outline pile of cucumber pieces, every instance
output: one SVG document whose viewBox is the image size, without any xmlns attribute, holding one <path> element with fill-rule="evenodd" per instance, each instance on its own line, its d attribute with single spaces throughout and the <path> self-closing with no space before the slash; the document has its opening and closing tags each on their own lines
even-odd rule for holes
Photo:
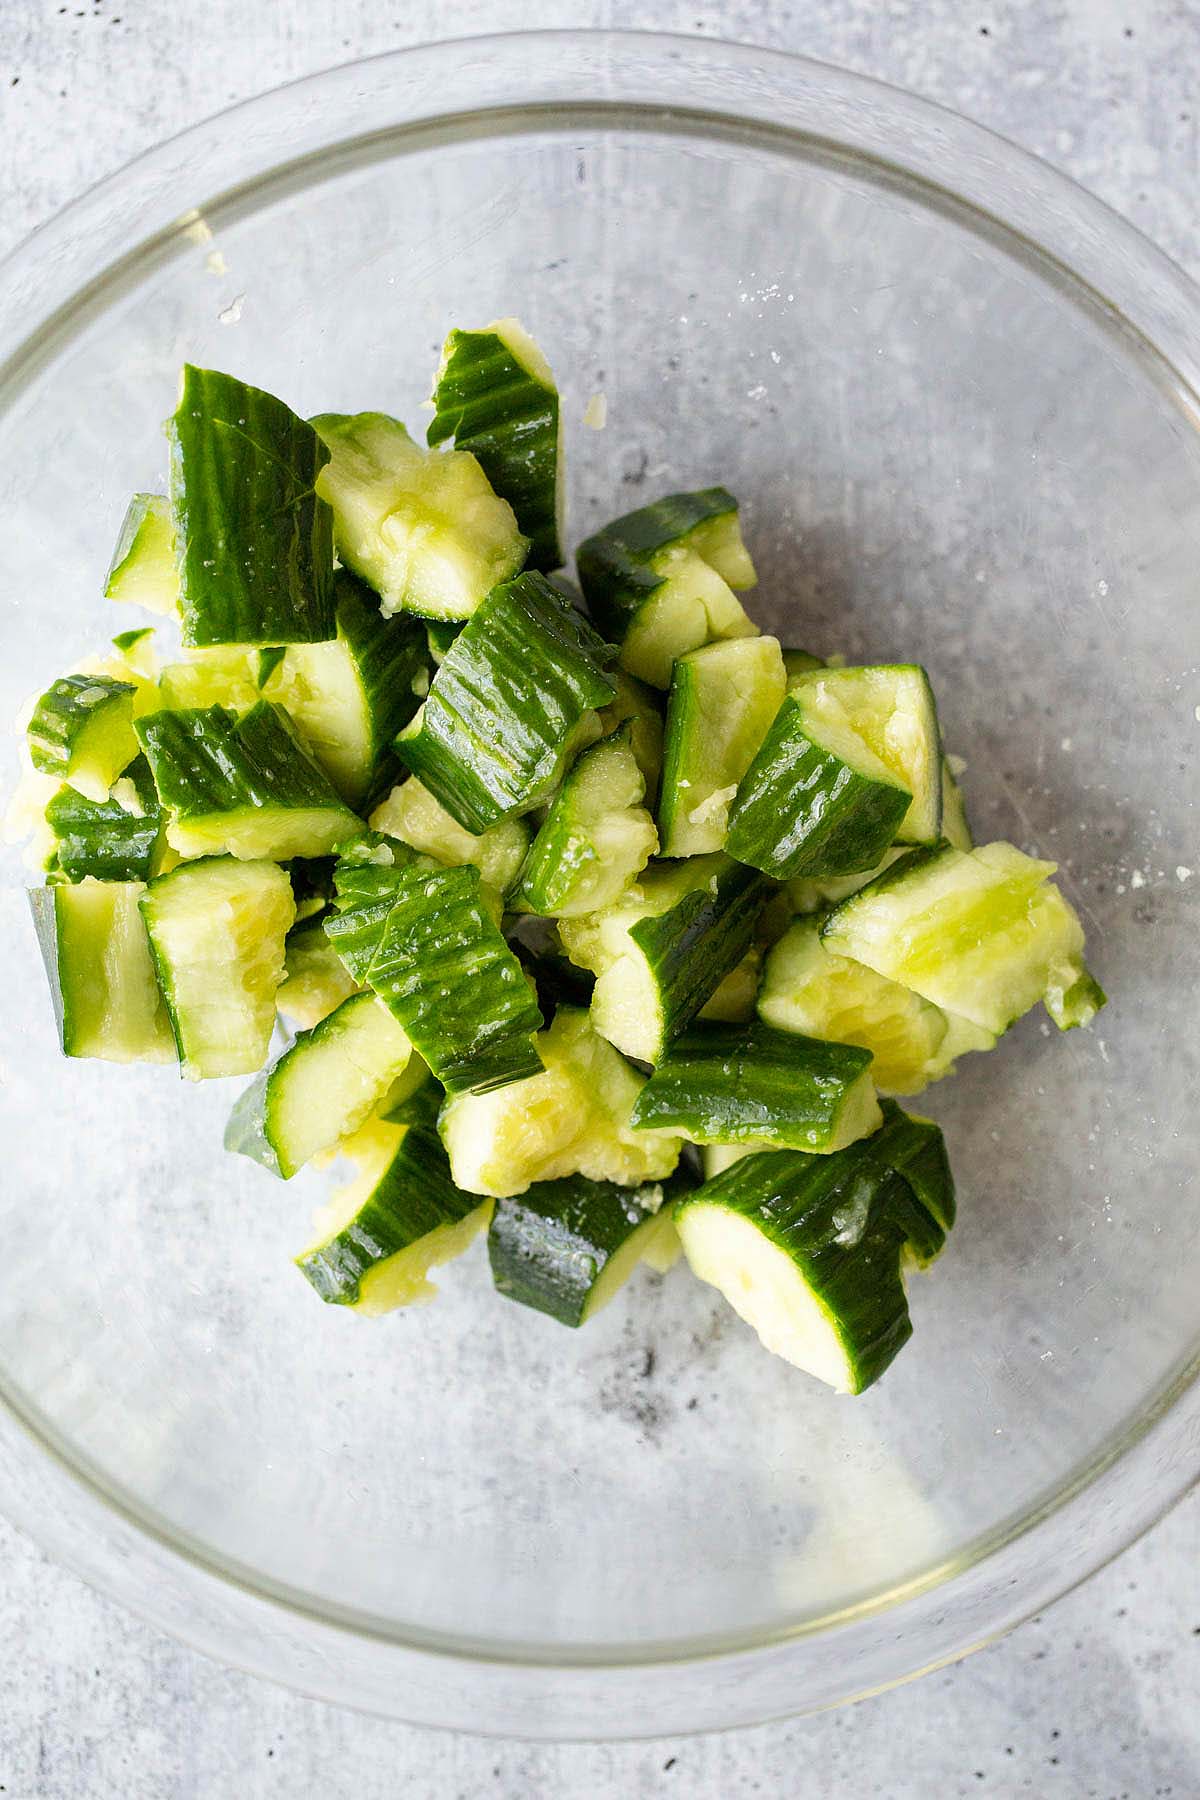
<svg viewBox="0 0 1200 1800">
<path fill-rule="evenodd" d="M 1003 842 L 973 848 L 926 673 L 917 665 L 844 667 L 761 635 L 738 597 L 756 581 L 733 497 L 723 488 L 671 495 L 614 521 L 578 547 L 578 593 L 557 574 L 563 563 L 560 401 L 546 358 L 514 320 L 447 339 L 425 446 L 384 413 L 298 417 L 281 401 L 227 374 L 186 366 L 169 436 L 168 495 L 135 495 L 119 535 L 105 595 L 155 612 L 181 645 L 166 662 L 155 629 L 132 629 L 46 690 L 32 710 L 22 803 L 43 885 L 30 894 L 67 1055 L 174 1064 L 191 1080 L 254 1074 L 233 1111 L 225 1142 L 286 1181 L 304 1166 L 347 1157 L 356 1175 L 324 1208 L 298 1266 L 322 1299 L 371 1315 L 433 1296 L 428 1274 L 485 1232 L 498 1291 L 573 1327 L 585 1323 L 642 1262 L 665 1271 L 680 1249 L 776 1352 L 841 1391 L 860 1392 L 881 1374 L 911 1333 L 905 1278 L 937 1257 L 955 1218 L 954 1187 L 940 1129 L 899 1106 L 1041 1002 L 1060 1029 L 1087 1023 L 1105 999 L 1083 962 L 1083 930 L 1045 863 Z M 288 1045 L 267 1067 L 279 1019 Z"/>
</svg>

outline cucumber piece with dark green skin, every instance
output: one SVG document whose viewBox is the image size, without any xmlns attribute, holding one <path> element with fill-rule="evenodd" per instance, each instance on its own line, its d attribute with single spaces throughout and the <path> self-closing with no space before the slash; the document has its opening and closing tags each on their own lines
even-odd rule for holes
<svg viewBox="0 0 1200 1800">
<path fill-rule="evenodd" d="M 1039 1001 L 1066 1016 L 1066 995 L 1087 996 L 1076 1024 L 1094 1015 L 1100 989 L 1078 985 L 1088 973 L 1083 959 L 1084 933 L 1075 912 L 1050 880 L 1057 865 L 1028 857 L 1011 845 L 1000 841 L 964 853 L 947 844 L 911 852 L 832 911 L 822 927 L 822 942 L 828 949 L 861 963 L 987 1032 L 998 1035 Z"/>
<path fill-rule="evenodd" d="M 225 373 L 184 364 L 179 405 L 166 427 L 170 450 L 170 498 L 184 643 L 192 645 L 247 644 L 271 646 L 323 641 L 334 637 L 333 564 L 333 516 L 316 483 L 330 456 L 316 431 L 280 400 Z"/>
<path fill-rule="evenodd" d="M 118 650 L 123 657 L 129 659 L 132 665 L 139 663 L 151 649 L 151 643 L 155 635 L 155 627 L 144 627 L 131 629 L 117 634 L 111 640 L 113 647 Z"/>
<path fill-rule="evenodd" d="M 142 882 L 101 881 L 87 876 L 79 882 L 29 890 L 29 901 L 50 986 L 62 1049 L 66 1055 L 123 1063 L 140 1062 L 163 1063 L 176 1061 L 175 1045 L 138 903 L 144 891 Z"/>
<path fill-rule="evenodd" d="M 896 836 L 902 844 L 930 844 L 938 841 L 942 830 L 943 756 L 937 710 L 927 672 L 918 664 L 824 667 L 793 678 L 791 689 L 803 703 L 804 716 L 815 740 L 831 748 L 863 746 L 870 760 L 864 764 L 860 750 L 851 758 L 853 765 L 892 779 L 913 797 Z"/>
<path fill-rule="evenodd" d="M 401 870 L 378 948 L 366 976 L 447 1092 L 486 1091 L 536 1074 L 542 1066 L 532 1039 L 543 1020 L 523 971 L 483 901 L 479 872 L 471 866 L 427 870 L 411 867 Z"/>
<path fill-rule="evenodd" d="M 378 843 L 353 848 L 339 859 L 334 872 L 335 897 L 332 911 L 322 921 L 326 936 L 352 978 L 360 985 L 365 985 L 369 968 L 382 940 L 383 929 L 398 893 L 401 873 L 415 863 L 426 869 L 435 866 L 427 859 L 419 859 L 408 846 L 380 839 Z"/>
<path fill-rule="evenodd" d="M 664 761 L 658 815 L 663 856 L 686 857 L 719 851 L 726 841 L 729 807 L 785 696 L 786 676 L 779 642 L 768 636 L 713 643 L 675 660 L 667 706 Z"/>
<path fill-rule="evenodd" d="M 737 502 L 727 490 L 717 487 L 666 497 L 614 521 L 580 545 L 576 558 L 579 580 L 590 611 L 606 638 L 621 645 L 621 662 L 629 672 L 659 689 L 669 686 L 674 659 L 711 641 L 757 634 L 733 590 L 755 585 L 754 567 L 741 539 Z"/>
<path fill-rule="evenodd" d="M 240 861 L 232 857 L 212 857 L 184 863 L 148 884 L 139 902 L 185 1077 L 194 1080 L 257 1072 L 265 1062 L 275 1018 L 275 993 L 284 976 L 285 939 L 296 915 L 291 886 L 285 871 L 267 860 Z"/>
<path fill-rule="evenodd" d="M 940 1249 L 953 1214 L 953 1188 L 937 1128 L 918 1120 L 911 1134 L 897 1108 L 880 1132 L 828 1157 L 796 1151 L 767 1152 L 739 1159 L 676 1203 L 675 1223 L 693 1272 L 718 1288 L 771 1350 L 842 1393 L 860 1393 L 881 1376 L 912 1333 L 903 1276 L 910 1263 L 927 1264 Z"/>
<path fill-rule="evenodd" d="M 327 935 L 323 916 L 300 921 L 289 933 L 285 945 L 285 977 L 276 994 L 277 1009 L 281 1017 L 298 1030 L 312 1029 L 359 989 Z"/>
<path fill-rule="evenodd" d="M 561 943 L 572 961 L 597 975 L 591 1014 L 596 1029 L 625 1054 L 655 1064 L 670 1042 L 689 1024 L 749 949 L 760 915 L 776 890 L 774 883 L 760 873 L 717 854 L 676 864 L 651 864 L 629 895 L 604 912 L 560 922 Z"/>
<path fill-rule="evenodd" d="M 323 414 L 312 421 L 332 457 L 318 479 L 318 490 L 333 508 L 339 559 L 375 589 L 387 615 L 403 610 L 434 619 L 467 619 L 494 586 L 515 576 L 524 565 L 528 544 L 507 501 L 495 494 L 476 458 L 467 451 L 427 450 L 416 444 L 400 422 L 381 413 Z"/>
<path fill-rule="evenodd" d="M 268 701 L 260 701 L 240 718 L 221 706 L 152 713 L 139 720 L 137 728 L 167 819 L 167 841 L 184 857 L 220 852 L 248 859 L 324 856 L 361 830 L 361 823 L 339 798 L 325 774 L 301 742 L 286 713 Z"/>
<path fill-rule="evenodd" d="M 584 915 L 614 904 L 631 885 L 659 846 L 653 820 L 644 805 L 645 783 L 631 744 L 629 724 L 581 752 L 568 772 L 534 840 L 509 903 L 515 909 L 558 918 Z"/>
<path fill-rule="evenodd" d="M 117 601 L 134 603 L 167 617 L 179 614 L 179 582 L 170 504 L 164 495 L 136 493 L 130 501 L 119 532 L 104 587 L 105 597 Z"/>
<path fill-rule="evenodd" d="M 86 798 L 98 802 L 106 800 L 113 782 L 136 756 L 138 747 L 133 721 L 134 685 L 103 674 L 73 674 L 58 678 L 36 702 L 26 733 L 31 762 L 39 772 L 57 776 Z"/>
<path fill-rule="evenodd" d="M 394 787 L 371 814 L 371 827 L 450 867 L 468 863 L 478 868 L 484 884 L 498 894 L 506 893 L 516 879 L 529 849 L 532 830 L 524 818 L 506 818 L 479 834 L 467 832 L 415 776 Z"/>
<path fill-rule="evenodd" d="M 575 1177 L 534 1184 L 518 1197 L 496 1200 L 488 1234 L 488 1251 L 495 1287 L 505 1297 L 545 1313 L 565 1325 L 579 1328 L 613 1298 L 643 1258 L 674 1232 L 669 1208 L 662 1209 L 662 1188 L 632 1189 Z"/>
<path fill-rule="evenodd" d="M 314 1240 L 294 1261 L 324 1302 L 346 1306 L 367 1318 L 435 1298 L 437 1290 L 428 1279 L 430 1270 L 460 1255 L 489 1221 L 492 1203 L 456 1190 L 437 1134 L 421 1124 L 372 1120 L 342 1148 L 358 1166 L 357 1180 L 335 1194 L 318 1216 Z"/>
<path fill-rule="evenodd" d="M 224 1137 L 224 1149 L 250 1156 L 282 1179 L 289 1179 L 311 1160 L 357 1130 L 388 1093 L 411 1059 L 413 1047 L 402 1028 L 372 992 L 353 994 L 311 1030 L 301 1033 L 283 1055 L 246 1090 L 234 1107 Z"/>
<path fill-rule="evenodd" d="M 534 1181 L 548 1181 L 577 1174 L 627 1187 L 664 1179 L 676 1169 L 682 1145 L 677 1133 L 636 1129 L 631 1124 L 632 1110 L 645 1081 L 591 1025 L 587 1012 L 564 1004 L 535 1042 L 543 1067 L 534 1075 L 493 1092 L 449 1095 L 441 1111 L 440 1129 L 458 1185 L 467 1190 L 500 1197 L 520 1193 Z"/>
<path fill-rule="evenodd" d="M 398 755 L 463 827 L 477 835 L 506 817 L 532 810 L 551 794 L 576 750 L 599 734 L 594 710 L 612 701 L 616 686 L 607 671 L 615 653 L 544 577 L 531 572 L 492 590 L 448 651 L 433 680 L 423 709 L 397 741 Z"/>
<path fill-rule="evenodd" d="M 695 1024 L 673 1042 L 640 1093 L 631 1115 L 634 1126 L 676 1130 L 694 1143 L 732 1143 L 760 1149 L 794 1148 L 822 1154 L 834 1153 L 877 1129 L 882 1119 L 870 1070 L 871 1052 L 857 1047 L 821 1041 L 775 1030 L 757 1021 L 747 1025 Z"/>
<path fill-rule="evenodd" d="M 47 804 L 45 816 L 55 840 L 56 868 L 71 882 L 89 877 L 112 882 L 147 881 L 156 871 L 160 850 L 161 810 L 147 760 L 139 755 L 117 779 L 107 799 L 92 801 L 64 784 Z"/>
<path fill-rule="evenodd" d="M 511 505 L 519 528 L 529 542 L 528 567 L 549 573 L 563 563 L 561 518 L 563 509 L 559 394 L 545 356 L 515 318 L 505 318 L 479 330 L 453 330 L 447 338 L 432 397 L 435 415 L 427 430 L 427 442 L 434 447 L 452 438 L 457 449 L 473 453 L 494 491 Z"/>
<path fill-rule="evenodd" d="M 281 662 L 260 685 L 266 696 L 284 707 L 309 750 L 349 806 L 361 811 L 397 769 L 392 741 L 413 716 L 428 689 L 426 640 L 421 623 L 408 617 L 385 618 L 372 591 L 345 570 L 335 572 L 336 636 L 332 642 L 288 647 Z"/>
<path fill-rule="evenodd" d="M 265 690 L 271 679 L 287 655 L 288 647 L 279 645 L 261 648 L 257 654 L 255 669 L 256 684 L 260 693 Z M 335 580 L 344 571 L 335 571 Z"/>
<path fill-rule="evenodd" d="M 787 695 L 739 786 L 729 813 L 726 846 L 730 855 L 781 880 L 802 876 L 835 876 L 875 867 L 891 844 L 911 804 L 911 797 L 849 732 L 834 733 L 825 720 L 811 721 L 800 689 Z"/>
</svg>

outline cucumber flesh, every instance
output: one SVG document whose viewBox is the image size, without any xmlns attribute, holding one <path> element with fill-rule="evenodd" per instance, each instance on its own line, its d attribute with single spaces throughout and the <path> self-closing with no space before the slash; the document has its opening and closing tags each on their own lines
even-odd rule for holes
<svg viewBox="0 0 1200 1800">
<path fill-rule="evenodd" d="M 137 730 L 167 816 L 167 841 L 184 857 L 222 852 L 248 860 L 324 856 L 362 829 L 359 821 L 337 796 L 325 774 L 302 745 L 285 712 L 268 701 L 261 701 L 239 718 L 220 706 L 153 713 L 138 721 Z"/>
<path fill-rule="evenodd" d="M 403 424 L 381 413 L 321 415 L 312 422 L 331 455 L 318 480 L 318 491 L 333 508 L 337 549 L 342 562 L 376 590 L 386 615 L 404 610 L 435 619 L 466 619 L 496 584 L 512 579 L 524 565 L 529 542 L 519 530 L 511 505 L 494 492 L 476 457 L 465 451 L 426 450 L 413 441 Z"/>
<path fill-rule="evenodd" d="M 779 642 L 768 636 L 712 644 L 678 658 L 674 663 L 667 709 L 664 764 L 658 816 L 663 856 L 686 857 L 720 851 L 726 839 L 730 805 L 783 700 L 787 680 Z"/>
<path fill-rule="evenodd" d="M 145 888 L 137 881 L 103 881 L 88 876 L 76 883 L 30 890 L 29 899 L 54 1003 L 64 1054 L 121 1063 L 142 1062 L 163 1063 L 176 1061 L 175 1044 L 138 905 Z"/>
<path fill-rule="evenodd" d="M 138 753 L 133 721 L 134 684 L 105 675 L 78 673 L 59 678 L 36 702 L 26 735 L 33 768 L 59 777 L 87 799 L 105 802 L 116 778 Z"/>
<path fill-rule="evenodd" d="M 661 1189 L 633 1189 L 577 1177 L 533 1185 L 519 1197 L 496 1201 L 487 1241 L 496 1291 L 572 1327 L 581 1327 L 614 1298 L 641 1260 L 661 1259 L 675 1235 L 670 1213 L 660 1210 Z"/>
<path fill-rule="evenodd" d="M 292 889 L 286 873 L 273 862 L 217 857 L 186 863 L 148 884 L 139 902 L 185 1077 L 194 1080 L 256 1072 L 265 1061 L 275 1020 L 275 994 L 284 974 L 284 941 L 296 915 Z"/>
<path fill-rule="evenodd" d="M 276 994 L 277 1010 L 282 1017 L 299 1030 L 311 1029 L 334 1010 L 359 988 L 325 933 L 323 921 L 317 918 L 306 920 L 289 931 L 285 946 L 285 977 Z"/>
<path fill-rule="evenodd" d="M 792 1035 L 757 1022 L 746 1025 L 697 1025 L 681 1035 L 669 1049 L 639 1095 L 631 1116 L 634 1126 L 676 1130 L 693 1143 L 736 1143 L 763 1149 L 792 1148 L 830 1155 L 876 1130 L 882 1121 L 870 1069 L 871 1053 L 863 1048 Z"/>
<path fill-rule="evenodd" d="M 477 835 L 506 817 L 530 811 L 550 796 L 575 753 L 599 734 L 594 709 L 613 700 L 614 684 L 607 672 L 613 653 L 551 583 L 538 574 L 527 574 L 495 588 L 452 645 L 436 673 L 423 709 L 397 741 L 399 756 L 463 827 Z"/>
<path fill-rule="evenodd" d="M 240 711 L 251 709 L 260 697 L 256 651 L 240 646 L 219 646 L 191 651 L 184 660 L 165 665 L 159 675 L 153 710 L 180 711 L 218 706 Z"/>
<path fill-rule="evenodd" d="M 343 1153 L 359 1167 L 355 1181 L 335 1194 L 316 1217 L 314 1241 L 294 1260 L 324 1302 L 342 1305 L 365 1317 L 376 1317 L 403 1306 L 426 1303 L 436 1298 L 437 1289 L 429 1279 L 430 1271 L 460 1256 L 489 1221 L 492 1203 L 461 1194 L 451 1181 L 444 1153 L 434 1133 L 417 1125 L 371 1120 L 343 1145 Z"/>
<path fill-rule="evenodd" d="M 634 1130 L 629 1119 L 645 1080 L 590 1025 L 587 1012 L 561 1005 L 550 1027 L 536 1039 L 544 1070 L 533 1077 L 492 1093 L 449 1097 L 442 1110 L 440 1128 L 457 1184 L 465 1190 L 496 1196 L 520 1195 L 532 1182 L 549 1182 L 575 1175 L 628 1187 L 666 1179 L 677 1166 L 681 1141 L 675 1132 Z"/>
<path fill-rule="evenodd" d="M 754 1018 L 762 965 L 762 951 L 753 944 L 738 964 L 724 979 L 697 1015 L 699 1020 L 720 1023 L 747 1023 Z"/>
<path fill-rule="evenodd" d="M 1056 865 L 1029 857 L 1004 841 L 963 853 L 946 844 L 931 851 L 914 851 L 836 909 L 821 928 L 824 946 L 862 963 L 996 1036 L 1042 999 L 1068 993 L 1084 974 L 1082 927 L 1068 903 L 1048 879 Z"/>
<path fill-rule="evenodd" d="M 238 644 L 278 645 L 328 640 L 333 636 L 333 514 L 317 490 L 318 476 L 329 455 L 314 429 L 277 398 L 222 372 L 184 365 L 178 408 L 166 426 L 170 450 L 170 497 L 184 643 L 193 645 Z"/>
<path fill-rule="evenodd" d="M 325 1150 L 357 1131 L 403 1073 L 413 1052 L 410 1041 L 384 1005 L 371 993 L 354 994 L 310 1031 L 301 1034 L 277 1062 L 248 1089 L 235 1106 L 225 1134 L 225 1149 L 251 1156 L 285 1181 Z"/>
<path fill-rule="evenodd" d="M 432 396 L 435 415 L 426 432 L 431 447 L 452 438 L 457 449 L 473 453 L 494 491 L 512 506 L 518 527 L 529 541 L 528 566 L 547 573 L 561 566 L 564 498 L 559 396 L 546 357 L 516 319 L 507 317 L 477 331 L 452 330 L 446 341 Z"/>
<path fill-rule="evenodd" d="M 510 902 L 515 909 L 560 918 L 581 916 L 614 904 L 633 883 L 659 846 L 655 825 L 644 805 L 645 783 L 632 747 L 629 725 L 581 752 L 569 771 L 531 847 Z"/>
<path fill-rule="evenodd" d="M 178 616 L 179 607 L 179 579 L 176 565 L 174 537 L 169 501 L 162 495 L 138 493 L 132 497 L 123 520 L 105 581 L 104 596 L 114 601 L 134 603 L 162 616 Z"/>
<path fill-rule="evenodd" d="M 838 1043 L 860 1045 L 873 1053 L 872 1077 L 882 1092 L 909 1096 L 953 1071 L 954 1056 L 968 1049 L 990 1049 L 995 1042 L 993 1035 L 963 1021 L 952 1034 L 950 1018 L 942 1009 L 897 982 L 829 949 L 821 940 L 821 917 L 799 918 L 768 954 L 758 1001 L 759 1016 L 779 1030 Z"/>
<path fill-rule="evenodd" d="M 498 894 L 504 894 L 516 879 L 527 854 L 531 836 L 529 825 L 523 818 L 506 818 L 478 834 L 466 831 L 415 776 L 395 787 L 370 816 L 371 828 L 388 835 L 448 866 L 472 865 L 478 869 L 484 884 Z"/>
<path fill-rule="evenodd" d="M 615 690 L 613 699 L 598 711 L 599 733 L 607 738 L 628 721 L 630 728 L 630 742 L 645 784 L 646 804 L 652 809 L 656 803 L 662 771 L 664 727 L 659 693 L 618 667 L 611 672 Z"/>
<path fill-rule="evenodd" d="M 968 852 L 975 846 L 967 815 L 964 796 L 952 769 L 950 759 L 943 756 L 941 781 L 942 785 L 942 837 L 955 848 Z"/>
</svg>

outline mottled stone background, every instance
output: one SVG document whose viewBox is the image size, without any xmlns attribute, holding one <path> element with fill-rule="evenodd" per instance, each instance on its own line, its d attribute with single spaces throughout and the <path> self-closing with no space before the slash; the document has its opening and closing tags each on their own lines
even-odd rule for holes
<svg viewBox="0 0 1200 1800">
<path fill-rule="evenodd" d="M 25 1800 L 308 1800 L 409 1800 L 687 1797 L 691 1800 L 951 1799 L 956 1796 L 1085 1800 L 1195 1800 L 1200 1793 L 1200 1501 L 1194 1496 L 1115 1565 L 1003 1643 L 917 1685 L 820 1719 L 716 1737 L 620 1746 L 526 1747 L 416 1731 L 323 1707 L 218 1667 L 158 1636 L 47 1563 L 24 1539 L 0 1524 L 0 1794 Z M 345 59 L 432 38 L 531 26 L 635 26 L 720 35 L 800 51 L 901 84 L 978 118 L 1065 169 L 1136 223 L 1195 275 L 1200 275 L 1200 7 L 1183 0 L 732 0 L 725 7 L 671 0 L 440 0 L 209 0 L 202 6 L 171 0 L 0 0 L 0 250 L 6 249 L 83 188 L 164 136 L 235 100 Z"/>
</svg>

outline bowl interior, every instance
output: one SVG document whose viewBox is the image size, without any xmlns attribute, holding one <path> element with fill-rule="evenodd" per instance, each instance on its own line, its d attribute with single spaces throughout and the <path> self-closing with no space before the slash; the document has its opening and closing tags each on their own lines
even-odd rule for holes
<svg viewBox="0 0 1200 1800">
<path fill-rule="evenodd" d="M 183 1087 L 172 1074 L 60 1061 L 14 855 L 7 868 L 0 1363 L 6 1388 L 84 1466 L 168 1534 L 266 1588 L 407 1640 L 508 1655 L 611 1656 L 741 1643 L 833 1617 L 959 1567 L 1046 1504 L 1139 1418 L 1196 1346 L 1195 1106 L 1200 855 L 1193 802 L 1200 695 L 1200 611 L 1194 601 L 1200 470 L 1195 427 L 1156 358 L 1037 253 L 863 160 L 697 119 L 585 107 L 380 139 L 204 210 L 161 253 L 109 283 L 101 302 L 5 400 L 0 683 L 5 711 L 134 618 L 100 599 L 101 578 L 127 495 L 164 483 L 163 420 L 183 358 L 231 369 L 307 411 L 384 408 L 417 428 L 444 330 L 516 312 L 546 346 L 567 395 L 572 536 L 671 488 L 726 482 L 739 494 L 760 572 L 758 616 L 788 642 L 856 658 L 922 660 L 931 671 L 979 840 L 1001 836 L 1057 860 L 1113 1003 L 1094 1029 L 1061 1038 L 1036 1014 L 926 1097 L 946 1131 L 960 1187 L 960 1223 L 941 1264 L 911 1288 L 916 1339 L 877 1390 L 841 1401 L 766 1354 L 717 1296 L 686 1273 L 643 1274 L 580 1335 L 493 1297 L 482 1247 L 444 1274 L 437 1306 L 368 1325 L 318 1303 L 289 1263 L 329 1176 L 279 1183 L 219 1147 L 235 1084 Z M 607 397 L 606 429 L 581 424 L 591 394 Z"/>
</svg>

